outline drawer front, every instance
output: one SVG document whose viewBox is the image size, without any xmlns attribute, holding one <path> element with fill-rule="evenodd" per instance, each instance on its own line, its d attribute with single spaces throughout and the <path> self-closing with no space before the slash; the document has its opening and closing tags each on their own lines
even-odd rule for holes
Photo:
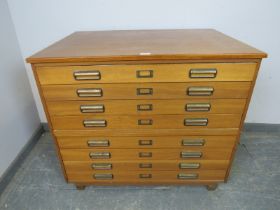
<svg viewBox="0 0 280 210">
<path fill-rule="evenodd" d="M 201 81 L 252 81 L 256 67 L 256 63 L 207 63 L 203 64 L 165 64 L 143 65 L 105 65 L 83 66 L 67 66 L 45 67 L 38 67 L 37 71 L 40 83 L 43 85 L 54 84 L 68 84 L 91 83 L 124 83 L 147 82 L 178 82 Z"/>
<path fill-rule="evenodd" d="M 68 181 L 77 183 L 81 182 L 86 183 L 115 183 L 113 182 L 120 183 L 166 183 L 164 184 L 171 183 L 176 183 L 181 184 L 190 182 L 205 181 L 223 181 L 227 170 L 206 170 L 196 171 L 190 170 L 192 171 L 185 171 L 181 172 L 175 171 L 167 171 L 153 172 L 149 171 L 145 172 L 141 171 L 126 171 L 115 173 L 110 173 L 106 171 L 96 173 L 94 172 L 67 172 Z"/>
<path fill-rule="evenodd" d="M 240 123 L 241 118 L 241 114 L 195 114 L 190 115 L 147 115 L 142 117 L 135 115 L 127 115 L 99 116 L 90 117 L 78 116 L 55 116 L 51 117 L 53 128 L 56 129 L 68 130 L 75 129 L 123 129 L 127 128 L 138 129 L 163 129 L 168 128 L 183 129 L 192 127 L 209 128 L 238 128 Z"/>
<path fill-rule="evenodd" d="M 63 161 L 73 161 L 106 160 L 166 160 L 201 160 L 229 160 L 232 150 L 232 148 L 191 148 L 187 149 L 60 149 Z"/>
<path fill-rule="evenodd" d="M 244 99 L 189 99 L 185 100 L 185 99 L 178 100 L 174 99 L 175 100 L 117 100 L 95 101 L 51 101 L 47 102 L 48 110 L 51 116 L 76 115 L 119 115 L 123 114 L 130 115 L 140 114 L 138 115 L 157 114 L 179 114 L 206 113 L 231 114 L 238 114 L 242 113 L 246 102 L 246 100 Z"/>
<path fill-rule="evenodd" d="M 108 172 L 129 171 L 136 170 L 145 171 L 149 170 L 156 171 L 163 171 L 174 170 L 178 171 L 195 170 L 226 170 L 229 164 L 229 160 L 195 160 L 197 161 L 189 160 L 180 160 L 182 161 L 174 160 L 165 160 L 151 161 L 147 160 L 139 161 L 132 161 L 128 160 L 124 161 L 114 161 L 102 160 L 100 161 L 64 161 L 64 165 L 67 172 L 90 172 L 94 171 L 98 172 L 102 170 Z"/>
<path fill-rule="evenodd" d="M 235 145 L 236 137 L 234 136 L 165 136 L 157 137 L 159 136 L 147 137 L 91 137 L 81 136 L 77 137 L 73 136 L 62 136 L 57 138 L 57 140 L 60 148 L 65 149 L 73 149 L 102 148 L 140 148 L 138 149 L 147 148 L 185 148 L 189 149 L 194 148 L 203 148 L 207 147 L 218 148 L 231 148 Z"/>
<path fill-rule="evenodd" d="M 93 84 L 71 85 L 54 85 L 42 86 L 43 94 L 46 100 L 46 101 L 65 100 L 93 100 L 116 99 L 186 99 L 190 98 L 194 99 L 203 98 L 247 98 L 251 83 L 249 82 L 196 82 L 192 83 L 148 83 L 126 84 Z"/>
</svg>

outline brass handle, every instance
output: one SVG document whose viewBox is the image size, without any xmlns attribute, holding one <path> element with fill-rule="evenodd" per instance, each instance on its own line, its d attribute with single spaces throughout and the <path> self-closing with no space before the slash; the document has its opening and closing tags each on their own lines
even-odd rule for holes
<svg viewBox="0 0 280 210">
<path fill-rule="evenodd" d="M 189 72 L 189 77 L 192 78 L 215 78 L 217 74 L 217 69 L 191 69 Z"/>
<path fill-rule="evenodd" d="M 137 92 L 136 90 L 137 94 L 138 95 L 153 95 L 153 88 L 137 88 Z"/>
<path fill-rule="evenodd" d="M 107 124 L 106 120 L 98 119 L 94 120 L 85 120 L 83 121 L 84 127 L 106 127 L 107 125 Z"/>
<path fill-rule="evenodd" d="M 95 70 L 91 71 L 76 71 L 74 72 L 74 76 L 75 80 L 99 80 L 101 79 L 101 75 L 99 71 Z"/>
<path fill-rule="evenodd" d="M 93 163 L 92 165 L 92 169 L 99 170 L 111 170 L 112 168 L 112 164 L 110 163 Z"/>
<path fill-rule="evenodd" d="M 80 97 L 102 97 L 103 93 L 101 88 L 95 88 L 89 89 L 90 88 L 86 89 L 78 89 L 77 91 L 77 95 Z"/>
<path fill-rule="evenodd" d="M 93 177 L 94 179 L 101 180 L 109 180 L 113 179 L 113 174 L 94 174 Z"/>
<path fill-rule="evenodd" d="M 81 105 L 80 108 L 81 112 L 84 113 L 102 113 L 106 110 L 105 109 L 103 104 L 97 104 L 95 105 Z"/>
<path fill-rule="evenodd" d="M 213 95 L 214 89 L 213 87 L 189 87 L 187 90 L 187 94 L 190 96 L 209 96 Z"/>
<path fill-rule="evenodd" d="M 153 70 L 137 70 L 136 73 L 137 78 L 153 78 Z"/>
<path fill-rule="evenodd" d="M 152 125 L 153 124 L 153 120 L 151 119 L 141 119 L 139 120 L 138 121 L 138 125 Z"/>
<path fill-rule="evenodd" d="M 153 144 L 153 140 L 139 140 L 139 142 L 138 142 L 140 146 L 151 146 Z"/>
<path fill-rule="evenodd" d="M 180 169 L 196 169 L 200 168 L 200 163 L 180 163 L 179 166 Z"/>
<path fill-rule="evenodd" d="M 188 179 L 192 179 L 190 180 L 194 179 L 198 179 L 198 174 L 196 173 L 187 173 L 189 174 L 183 173 L 181 173 L 177 175 L 178 180 L 179 179 L 183 179 L 185 180 Z"/>
<path fill-rule="evenodd" d="M 139 178 L 144 178 L 144 179 L 148 178 L 152 178 L 152 174 L 139 174 Z"/>
<path fill-rule="evenodd" d="M 151 104 L 141 104 L 137 105 L 137 110 L 140 111 L 152 111 L 153 109 L 153 105 Z"/>
<path fill-rule="evenodd" d="M 182 142 L 182 146 L 204 146 L 205 142 L 205 140 L 203 139 L 183 139 Z"/>
<path fill-rule="evenodd" d="M 186 151 L 188 152 L 181 152 L 181 158 L 201 158 L 202 156 L 202 152 L 190 151 Z"/>
<path fill-rule="evenodd" d="M 187 126 L 207 126 L 208 124 L 208 119 L 206 118 L 186 118 L 184 121 L 184 125 Z"/>
<path fill-rule="evenodd" d="M 88 147 L 109 147 L 110 143 L 109 140 L 89 140 L 87 141 Z"/>
<path fill-rule="evenodd" d="M 210 111 L 211 105 L 208 103 L 189 103 L 191 104 L 186 104 L 185 109 L 185 111 L 192 112 L 205 112 Z"/>
<path fill-rule="evenodd" d="M 111 156 L 110 152 L 90 152 L 89 155 L 91 159 L 107 159 L 111 158 Z"/>
<path fill-rule="evenodd" d="M 139 168 L 152 168 L 152 164 L 150 163 L 140 163 L 139 166 Z"/>
<path fill-rule="evenodd" d="M 143 158 L 148 157 L 152 157 L 152 152 L 140 152 L 139 155 L 139 157 Z"/>
</svg>

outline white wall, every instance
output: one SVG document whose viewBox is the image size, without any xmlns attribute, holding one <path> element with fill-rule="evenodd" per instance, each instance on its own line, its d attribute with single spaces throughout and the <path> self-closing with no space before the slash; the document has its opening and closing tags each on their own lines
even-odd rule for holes
<svg viewBox="0 0 280 210">
<path fill-rule="evenodd" d="M 278 109 L 280 101 L 280 94 L 278 93 L 280 86 L 278 80 L 280 73 L 278 69 L 280 65 L 280 29 L 279 25 L 280 17 L 280 1 L 276 0 L 233 0 L 229 1 L 221 0 L 214 0 L 210 1 L 204 0 L 143 0 L 139 1 L 127 0 L 52 0 L 45 1 L 40 0 L 8 0 L 9 5 L 22 52 L 24 57 L 28 56 L 71 33 L 78 30 L 97 30 L 130 29 L 185 28 L 214 28 L 254 46 L 261 49 L 269 54 L 269 58 L 264 60 L 247 118 L 246 122 L 273 123 L 280 123 L 280 113 Z M 31 72 L 30 68 L 27 64 L 27 70 L 32 86 L 41 119 L 44 123 L 46 121 Z"/>
<path fill-rule="evenodd" d="M 16 36 L 6 0 L 0 0 L 0 177 L 4 172 L 33 134 L 40 124 L 40 122 L 28 79 Z"/>
</svg>

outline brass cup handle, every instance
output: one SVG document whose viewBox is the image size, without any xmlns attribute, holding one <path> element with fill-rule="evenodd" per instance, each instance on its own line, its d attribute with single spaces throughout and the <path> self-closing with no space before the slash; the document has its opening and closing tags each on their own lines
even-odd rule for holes
<svg viewBox="0 0 280 210">
<path fill-rule="evenodd" d="M 179 168 L 182 169 L 199 169 L 200 167 L 200 163 L 179 163 Z"/>
<path fill-rule="evenodd" d="M 139 166 L 139 168 L 152 168 L 152 163 L 140 163 Z"/>
<path fill-rule="evenodd" d="M 138 121 L 138 125 L 153 125 L 153 120 L 151 119 L 139 119 Z"/>
<path fill-rule="evenodd" d="M 178 179 L 185 180 L 189 180 L 198 179 L 198 177 L 199 177 L 197 173 L 179 173 L 177 176 Z"/>
<path fill-rule="evenodd" d="M 182 142 L 182 146 L 204 146 L 205 142 L 205 140 L 203 139 L 183 139 Z"/>
<path fill-rule="evenodd" d="M 145 179 L 152 178 L 152 174 L 139 174 L 139 178 L 144 178 Z"/>
<path fill-rule="evenodd" d="M 109 140 L 88 140 L 87 143 L 88 147 L 109 147 L 110 143 Z"/>
<path fill-rule="evenodd" d="M 210 103 L 189 103 L 185 105 L 185 111 L 192 112 L 206 112 L 210 111 L 211 106 Z"/>
<path fill-rule="evenodd" d="M 112 168 L 112 164 L 110 163 L 94 163 L 90 166 L 92 166 L 92 169 L 97 170 L 111 170 Z"/>
<path fill-rule="evenodd" d="M 139 78 L 153 78 L 153 70 L 137 70 L 136 73 L 136 77 Z"/>
<path fill-rule="evenodd" d="M 93 159 L 107 159 L 111 158 L 111 156 L 110 152 L 90 152 L 89 155 L 90 158 Z"/>
<path fill-rule="evenodd" d="M 102 97 L 103 93 L 101 88 L 87 88 L 85 89 L 78 89 L 77 92 L 78 97 Z"/>
<path fill-rule="evenodd" d="M 105 109 L 104 105 L 102 104 L 97 104 L 95 105 L 81 105 L 80 108 L 81 112 L 84 113 L 104 113 Z"/>
<path fill-rule="evenodd" d="M 184 125 L 187 126 L 207 126 L 208 124 L 208 118 L 186 118 L 184 121 Z"/>
<path fill-rule="evenodd" d="M 215 78 L 217 74 L 217 69 L 191 69 L 189 72 L 189 77 L 192 78 Z"/>
<path fill-rule="evenodd" d="M 142 158 L 152 157 L 152 152 L 139 152 L 139 157 Z"/>
<path fill-rule="evenodd" d="M 213 87 L 201 87 L 195 86 L 197 87 L 189 87 L 187 90 L 187 95 L 192 96 L 209 96 L 213 95 L 214 89 Z"/>
<path fill-rule="evenodd" d="M 202 152 L 190 151 L 186 151 L 188 152 L 181 152 L 181 158 L 201 158 L 202 156 Z"/>
<path fill-rule="evenodd" d="M 94 174 L 93 177 L 94 179 L 99 180 L 109 180 L 113 179 L 113 174 Z"/>
<path fill-rule="evenodd" d="M 153 88 L 137 88 L 136 90 L 136 94 L 139 95 L 153 95 Z"/>
<path fill-rule="evenodd" d="M 137 111 L 152 111 L 153 109 L 153 105 L 151 104 L 138 104 L 137 107 Z"/>
<path fill-rule="evenodd" d="M 75 71 L 73 75 L 76 81 L 77 80 L 100 80 L 101 78 L 101 76 L 100 71 L 94 70 L 90 71 Z"/>
<path fill-rule="evenodd" d="M 138 142 L 139 146 L 151 146 L 153 144 L 153 140 L 139 140 Z"/>
<path fill-rule="evenodd" d="M 94 120 L 84 120 L 83 123 L 84 127 L 106 127 L 107 125 L 107 121 L 102 119 L 98 119 Z"/>
</svg>

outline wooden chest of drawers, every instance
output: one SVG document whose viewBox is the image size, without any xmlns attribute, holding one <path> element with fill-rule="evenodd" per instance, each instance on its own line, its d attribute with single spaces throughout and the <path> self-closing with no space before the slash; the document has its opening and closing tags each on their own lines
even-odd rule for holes
<svg viewBox="0 0 280 210">
<path fill-rule="evenodd" d="M 218 182 L 225 182 L 228 177 L 235 150 L 252 93 L 261 60 L 266 54 L 214 30 L 148 30 L 140 31 L 76 32 L 26 60 L 31 63 L 49 124 L 56 143 L 58 154 L 66 180 L 81 188 L 87 185 L 137 185 L 200 184 L 207 185 L 209 189 L 215 189 Z"/>
</svg>

